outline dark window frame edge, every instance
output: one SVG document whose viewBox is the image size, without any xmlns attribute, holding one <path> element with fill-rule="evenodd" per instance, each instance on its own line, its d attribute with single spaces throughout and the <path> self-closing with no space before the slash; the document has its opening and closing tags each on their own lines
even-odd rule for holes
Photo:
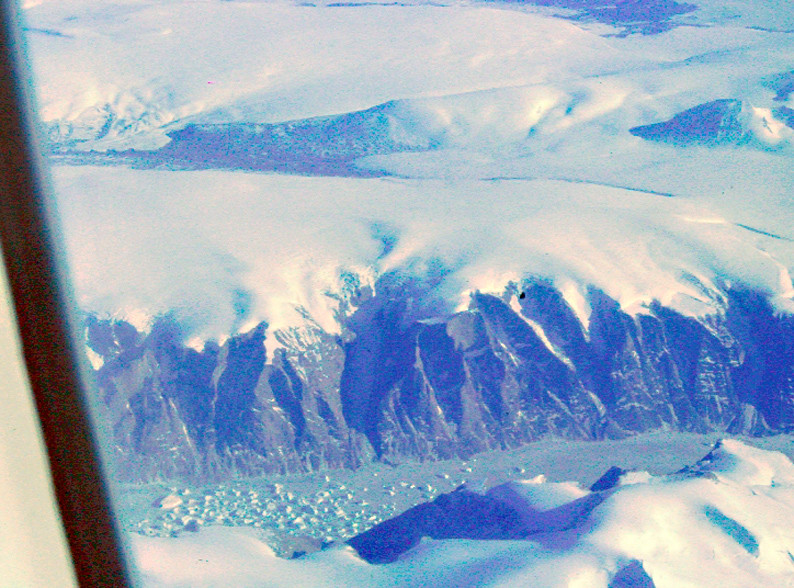
<svg viewBox="0 0 794 588">
<path fill-rule="evenodd" d="M 79 586 L 110 586 L 122 588 L 130 584 L 129 564 L 113 512 L 107 478 L 103 474 L 101 452 L 84 389 L 91 384 L 80 347 L 75 309 L 64 258 L 63 242 L 37 138 L 37 129 L 32 117 L 32 78 L 20 29 L 20 7 L 12 0 L 0 0 L 0 241 L 26 368 L 47 452 L 54 491 Z"/>
</svg>

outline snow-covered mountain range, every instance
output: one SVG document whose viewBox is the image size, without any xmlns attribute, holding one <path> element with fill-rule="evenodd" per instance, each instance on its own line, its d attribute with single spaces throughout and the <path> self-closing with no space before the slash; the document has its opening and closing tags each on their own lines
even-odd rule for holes
<svg viewBox="0 0 794 588">
<path fill-rule="evenodd" d="M 199 351 L 184 346 L 178 323 L 160 318 L 145 336 L 128 323 L 88 319 L 88 345 L 101 364 L 97 375 L 106 415 L 114 433 L 114 453 L 122 478 L 131 481 L 166 478 L 215 479 L 234 474 L 252 475 L 359 466 L 377 460 L 392 464 L 413 460 L 465 458 L 482 451 L 513 448 L 545 437 L 599 440 L 658 430 L 764 435 L 794 430 L 794 317 L 776 315 L 767 298 L 755 291 L 731 290 L 722 313 L 697 320 L 658 304 L 635 318 L 620 310 L 618 303 L 599 290 L 588 292 L 589 320 L 585 328 L 560 292 L 547 283 L 526 283 L 502 297 L 476 293 L 466 311 L 439 315 L 445 303 L 432 295 L 432 286 L 405 275 L 387 274 L 376 282 L 374 297 L 368 287 L 357 290 L 358 308 L 344 322 L 340 336 L 316 329 L 275 334 L 280 346 L 274 351 L 269 347 L 266 324 Z"/>
<path fill-rule="evenodd" d="M 89 317 L 89 347 L 121 453 L 145 471 L 186 472 L 196 468 L 296 468 L 355 464 L 371 458 L 423 458 L 518 444 L 548 434 L 586 438 L 663 428 L 688 430 L 787 431 L 791 375 L 794 246 L 792 194 L 792 8 L 788 2 L 581 2 L 571 1 L 369 4 L 267 2 L 203 2 L 53 0 L 27 3 L 24 15 L 44 128 L 52 154 L 54 182 L 80 305 Z M 179 448 L 171 461 L 157 462 L 171 446 Z"/>
<path fill-rule="evenodd" d="M 25 0 L 23 16 L 63 234 L 99 392 L 99 408 L 117 477 L 136 484 L 124 498 L 145 497 L 148 479 L 216 486 L 202 496 L 173 488 L 145 508 L 156 515 L 138 522 L 131 542 L 142 585 L 329 586 L 782 586 L 792 584 L 792 464 L 784 457 L 727 439 L 696 464 L 665 476 L 611 469 L 592 486 L 540 478 L 448 492 L 479 462 L 543 439 L 595 441 L 653 431 L 752 436 L 790 433 L 794 427 L 794 173 L 794 5 L 788 0 L 591 0 L 343 2 L 275 0 Z M 395 500 L 402 471 L 446 459 L 458 464 L 435 485 L 410 483 L 427 502 L 385 521 L 417 502 L 416 495 Z M 350 542 L 291 561 L 278 558 L 253 530 L 269 529 L 282 555 L 331 538 Z M 223 486 L 230 479 L 261 474 L 296 484 L 260 492 Z M 356 468 L 366 484 L 331 482 L 331 468 Z M 636 439 L 657 474 L 666 458 Z M 314 489 L 299 500 L 291 491 L 303 484 Z M 379 471 L 390 483 L 372 493 Z M 310 475 L 324 468 L 325 486 Z M 364 500 L 389 502 L 376 510 Z"/>
</svg>

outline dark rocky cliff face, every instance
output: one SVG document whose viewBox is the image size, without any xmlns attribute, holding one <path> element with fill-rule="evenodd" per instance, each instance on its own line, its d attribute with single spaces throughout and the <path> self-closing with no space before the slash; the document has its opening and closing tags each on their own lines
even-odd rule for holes
<svg viewBox="0 0 794 588">
<path fill-rule="evenodd" d="M 183 345 L 178 325 L 167 318 L 158 319 L 147 336 L 125 323 L 87 319 L 87 345 L 105 361 L 97 374 L 102 403 L 113 437 L 118 474 L 128 480 L 181 477 L 198 478 L 358 466 L 374 459 L 393 462 L 466 456 L 483 450 L 514 447 L 548 436 L 578 439 L 614 438 L 652 430 L 721 431 L 758 435 L 794 429 L 794 317 L 776 315 L 764 295 L 743 289 L 729 292 L 723 313 L 696 320 L 656 304 L 637 317 L 623 313 L 616 302 L 596 289 L 589 293 L 591 316 L 586 330 L 557 289 L 536 281 L 502 297 L 475 293 L 468 311 L 449 315 L 418 281 L 388 275 L 379 280 L 376 295 L 363 295 L 339 337 L 316 330 L 281 334 L 282 346 L 268 353 L 265 347 L 266 325 L 198 352 Z"/>
</svg>

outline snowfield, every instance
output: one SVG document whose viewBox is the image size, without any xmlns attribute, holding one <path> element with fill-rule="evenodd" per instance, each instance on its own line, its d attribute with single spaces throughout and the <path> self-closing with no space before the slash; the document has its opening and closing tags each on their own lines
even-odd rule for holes
<svg viewBox="0 0 794 588">
<path fill-rule="evenodd" d="M 547 9 L 502 4 L 311 6 L 281 2 L 120 2 L 96 4 L 74 0 L 30 4 L 25 13 L 43 121 L 54 149 L 69 156 L 53 173 L 81 305 L 88 311 L 125 318 L 142 327 L 156 314 L 174 311 L 197 346 L 267 320 L 271 331 L 315 324 L 330 332 L 338 332 L 338 298 L 344 296 L 346 274 L 365 284 L 391 268 L 420 273 L 441 266 L 446 276 L 438 290 L 451 309 L 465 308 L 471 291 L 499 292 L 528 275 L 544 276 L 569 293 L 569 302 L 586 323 L 583 293 L 593 284 L 636 313 L 655 298 L 691 315 L 719 311 L 722 290 L 730 283 L 743 283 L 771 294 L 781 312 L 792 308 L 792 133 L 785 120 L 793 99 L 774 82 L 792 67 L 792 35 L 783 31 L 793 14 L 785 2 L 773 13 L 739 2 L 682 15 L 684 25 L 661 34 L 619 36 L 607 24 L 555 19 Z M 306 157 L 333 152 L 344 165 L 383 179 L 305 177 L 232 171 L 174 171 L 170 160 L 155 161 L 156 170 L 71 165 L 76 161 L 113 162 L 113 151 L 158 149 L 187 124 L 214 125 L 298 122 L 277 132 L 310 128 L 317 116 L 336 117 L 332 127 L 355 148 L 347 156 L 329 134 L 328 145 L 302 142 Z M 750 144 L 677 146 L 638 138 L 628 130 L 665 121 L 696 105 L 731 98 L 743 104 L 738 123 Z M 363 135 L 355 113 L 376 108 Z M 280 149 L 292 152 L 296 134 Z M 295 172 L 306 174 L 298 158 Z"/>
<path fill-rule="evenodd" d="M 365 284 L 381 272 L 408 267 L 424 273 L 430 263 L 449 271 L 436 289 L 452 310 L 467 306 L 469 291 L 501 292 L 510 281 L 518 282 L 526 273 L 555 278 L 586 325 L 588 312 L 582 295 L 587 285 L 595 284 L 635 313 L 654 298 L 692 315 L 719 309 L 718 290 L 725 281 L 743 282 L 776 294 L 779 309 L 791 309 L 792 286 L 789 270 L 794 264 L 794 251 L 790 241 L 761 234 L 739 224 L 790 235 L 788 197 L 770 194 L 766 202 L 719 196 L 678 199 L 617 187 L 558 180 L 441 180 L 320 178 L 235 172 L 135 170 L 109 167 L 58 167 L 54 171 L 82 306 L 111 315 L 120 312 L 141 326 L 149 315 L 171 311 L 200 339 L 221 337 L 234 327 L 245 330 L 264 318 L 273 330 L 304 324 L 303 309 L 327 332 L 338 332 L 336 293 L 344 290 L 344 273 L 358 275 Z M 754 217 L 764 209 L 778 211 L 762 223 Z M 384 253 L 383 232 L 395 239 L 390 251 Z M 773 190 L 774 181 L 759 189 Z"/>
<path fill-rule="evenodd" d="M 794 513 L 791 506 L 794 495 L 794 465 L 781 453 L 758 449 L 730 439 L 721 442 L 701 460 L 677 473 L 654 476 L 633 471 L 622 475 L 613 486 L 589 491 L 573 483 L 553 483 L 537 478 L 492 489 L 489 494 L 512 492 L 512 504 L 529 518 L 556 513 L 561 531 L 531 534 L 526 540 L 426 540 L 391 564 L 375 565 L 362 561 L 351 547 L 335 547 L 294 560 L 278 559 L 253 531 L 211 526 L 175 539 L 130 536 L 143 585 L 152 586 L 388 586 L 583 586 L 729 587 L 788 586 L 794 582 Z M 596 508 L 566 509 L 564 505 L 589 498 Z"/>
</svg>

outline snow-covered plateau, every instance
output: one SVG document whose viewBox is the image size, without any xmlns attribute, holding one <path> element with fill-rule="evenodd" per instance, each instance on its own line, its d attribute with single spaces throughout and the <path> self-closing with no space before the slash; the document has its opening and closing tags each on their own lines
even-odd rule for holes
<svg viewBox="0 0 794 588">
<path fill-rule="evenodd" d="M 142 327 L 157 313 L 175 312 L 197 345 L 267 321 L 272 331 L 305 324 L 307 314 L 328 332 L 338 332 L 336 313 L 343 274 L 354 273 L 365 283 L 394 268 L 420 269 L 432 259 L 447 270 L 440 286 L 451 310 L 465 307 L 470 291 L 503 292 L 508 283 L 530 275 L 552 279 L 583 318 L 582 294 L 594 284 L 634 314 L 655 299 L 691 315 L 716 311 L 725 284 L 742 283 L 770 294 L 779 310 L 791 310 L 792 284 L 791 64 L 794 11 L 789 2 L 700 2 L 697 9 L 670 16 L 653 0 L 645 14 L 571 18 L 578 2 L 330 5 L 283 2 L 171 2 L 51 0 L 27 3 L 27 37 L 37 79 L 41 117 L 54 152 L 61 155 L 53 173 L 81 305 L 87 311 L 125 318 Z M 701 108 L 691 144 L 642 139 L 630 130 L 671 120 L 679 113 L 720 100 L 731 100 L 732 108 Z M 667 23 L 660 34 L 625 34 L 627 18 Z"/>
<path fill-rule="evenodd" d="M 25 13 L 43 124 L 52 152 L 54 183 L 79 303 L 93 317 L 127 322 L 89 332 L 89 351 L 121 446 L 141 465 L 156 446 L 173 457 L 169 472 L 199 470 L 213 452 L 265 456 L 260 468 L 356 464 L 389 454 L 439 457 L 514 445 L 546 434 L 595 438 L 659 428 L 700 431 L 785 432 L 791 427 L 792 329 L 792 95 L 790 5 L 753 3 L 597 2 L 311 5 L 282 2 L 90 2 L 61 0 L 32 4 Z M 322 451 L 310 460 L 303 444 Z"/>
</svg>

